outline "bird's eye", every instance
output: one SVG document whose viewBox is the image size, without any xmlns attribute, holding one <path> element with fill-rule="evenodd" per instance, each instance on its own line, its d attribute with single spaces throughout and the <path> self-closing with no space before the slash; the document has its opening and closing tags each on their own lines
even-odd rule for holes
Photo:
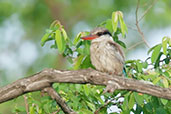
<svg viewBox="0 0 171 114">
<path fill-rule="evenodd" d="M 108 34 L 108 32 L 106 30 L 103 34 L 106 35 L 104 34 Z"/>
<path fill-rule="evenodd" d="M 97 35 L 100 36 L 104 33 L 101 32 L 98 32 Z"/>
</svg>

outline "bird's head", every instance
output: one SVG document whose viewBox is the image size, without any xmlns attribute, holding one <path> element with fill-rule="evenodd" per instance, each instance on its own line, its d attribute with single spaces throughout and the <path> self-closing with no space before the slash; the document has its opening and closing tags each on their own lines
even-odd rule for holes
<svg viewBox="0 0 171 114">
<path fill-rule="evenodd" d="M 80 39 L 87 40 L 92 40 L 97 38 L 101 38 L 103 36 L 109 36 L 105 38 L 107 38 L 112 36 L 110 32 L 106 29 L 101 27 L 99 27 L 94 29 L 90 32 L 90 35 L 83 37 Z"/>
</svg>

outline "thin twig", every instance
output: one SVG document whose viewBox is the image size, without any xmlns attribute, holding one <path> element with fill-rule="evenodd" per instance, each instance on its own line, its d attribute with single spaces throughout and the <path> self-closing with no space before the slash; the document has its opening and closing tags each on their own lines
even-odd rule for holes
<svg viewBox="0 0 171 114">
<path fill-rule="evenodd" d="M 141 41 L 137 43 L 128 48 L 127 47 L 127 51 L 128 51 L 134 48 L 143 43 L 145 42 L 143 41 Z"/>
<path fill-rule="evenodd" d="M 29 105 L 28 107 L 27 96 L 25 95 L 23 96 L 24 98 L 25 103 L 26 113 L 29 114 L 29 107 L 28 109 Z"/>
<path fill-rule="evenodd" d="M 94 113 L 95 114 L 99 114 L 99 111 L 106 107 L 108 104 L 114 100 L 116 99 L 114 98 L 112 98 L 112 99 L 105 102 L 103 106 L 99 107 Z M 114 105 L 115 105 L 115 104 L 114 103 Z"/>
<path fill-rule="evenodd" d="M 138 30 L 138 32 L 139 32 L 142 39 L 148 48 L 150 48 L 150 47 L 145 39 L 145 37 L 139 26 L 138 15 L 138 11 L 140 3 L 140 0 L 138 0 L 137 4 L 136 13 L 135 11 L 136 15 L 136 26 Z"/>
<path fill-rule="evenodd" d="M 140 22 L 149 11 L 154 5 L 158 0 L 154 0 L 152 4 L 144 11 L 143 15 L 139 18 L 138 22 Z"/>
<path fill-rule="evenodd" d="M 139 26 L 138 15 L 138 11 L 140 3 L 140 0 L 138 0 L 136 11 L 136 24 L 138 31 L 140 34 L 142 39 L 148 48 L 150 48 L 150 47 L 145 39 L 144 35 Z"/>
<path fill-rule="evenodd" d="M 133 26 L 127 25 L 128 28 L 133 30 L 136 31 L 137 31 L 137 29 L 132 27 Z"/>
<path fill-rule="evenodd" d="M 140 3 L 140 0 L 138 0 L 136 10 L 135 15 L 136 13 L 136 20 L 138 23 L 138 11 Z"/>
</svg>

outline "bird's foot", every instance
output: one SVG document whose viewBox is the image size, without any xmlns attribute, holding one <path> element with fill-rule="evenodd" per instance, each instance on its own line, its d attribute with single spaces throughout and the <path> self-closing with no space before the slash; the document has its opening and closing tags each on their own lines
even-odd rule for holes
<svg viewBox="0 0 171 114">
<path fill-rule="evenodd" d="M 103 92 L 104 93 L 109 92 L 107 93 L 112 93 L 118 88 L 115 82 L 111 81 L 109 81 L 108 84 Z"/>
</svg>

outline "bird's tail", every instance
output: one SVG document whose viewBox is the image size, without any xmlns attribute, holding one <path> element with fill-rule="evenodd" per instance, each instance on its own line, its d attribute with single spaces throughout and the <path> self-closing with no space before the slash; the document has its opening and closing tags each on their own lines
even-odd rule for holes
<svg viewBox="0 0 171 114">
<path fill-rule="evenodd" d="M 125 65 L 123 68 L 123 74 L 126 78 L 127 77 L 129 76 L 127 75 Z"/>
</svg>

